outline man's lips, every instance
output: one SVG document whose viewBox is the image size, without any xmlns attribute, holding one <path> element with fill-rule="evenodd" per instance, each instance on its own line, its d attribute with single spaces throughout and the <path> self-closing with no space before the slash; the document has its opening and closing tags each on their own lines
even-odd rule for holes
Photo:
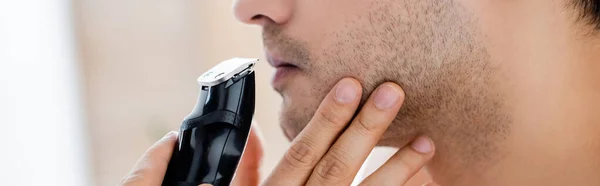
<svg viewBox="0 0 600 186">
<path fill-rule="evenodd" d="M 268 61 L 270 65 L 276 68 L 284 66 L 296 66 L 291 63 L 278 59 L 272 57 L 268 57 L 269 59 Z"/>
<path fill-rule="evenodd" d="M 280 66 L 276 68 L 276 71 L 273 77 L 272 82 L 272 86 L 278 91 L 287 79 L 292 78 L 289 76 L 291 76 L 298 71 L 299 71 L 299 68 L 290 65 L 286 65 L 284 66 Z"/>
<path fill-rule="evenodd" d="M 275 67 L 276 71 L 274 75 L 271 83 L 274 88 L 278 91 L 281 91 L 282 87 L 283 87 L 287 79 L 290 79 L 290 75 L 291 76 L 299 71 L 300 69 L 296 66 L 291 63 L 284 61 L 272 58 L 273 57 L 269 56 L 268 61 L 271 66 Z"/>
</svg>

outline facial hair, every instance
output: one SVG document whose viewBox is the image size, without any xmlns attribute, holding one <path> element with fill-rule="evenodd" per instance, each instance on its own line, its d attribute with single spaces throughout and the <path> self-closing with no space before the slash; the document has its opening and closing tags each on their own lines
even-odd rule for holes
<svg viewBox="0 0 600 186">
<path fill-rule="evenodd" d="M 282 124 L 287 135 L 293 137 L 298 134 L 311 119 L 323 98 L 338 81 L 345 77 L 353 77 L 359 80 L 364 88 L 361 106 L 377 86 L 384 82 L 394 82 L 400 85 L 406 93 L 406 99 L 398 115 L 386 132 L 378 145 L 401 147 L 418 135 L 426 135 L 432 138 L 436 144 L 436 155 L 431 166 L 436 174 L 447 176 L 445 183 L 456 182 L 469 168 L 471 173 L 486 168 L 500 160 L 505 153 L 502 146 L 509 134 L 511 121 L 508 115 L 502 92 L 498 87 L 503 74 L 491 61 L 488 52 L 475 23 L 477 21 L 465 8 L 453 1 L 437 0 L 408 0 L 404 1 L 390 0 L 372 1 L 366 13 L 348 19 L 343 29 L 324 35 L 336 42 L 313 46 L 305 41 L 285 35 L 280 25 L 272 24 L 265 25 L 263 35 L 266 48 L 277 48 L 286 57 L 293 60 L 302 70 L 310 83 L 310 87 L 294 87 L 285 91 L 298 91 L 304 101 L 293 100 L 298 98 L 286 97 L 285 92 L 281 92 L 284 97 L 284 106 L 282 112 Z"/>
</svg>

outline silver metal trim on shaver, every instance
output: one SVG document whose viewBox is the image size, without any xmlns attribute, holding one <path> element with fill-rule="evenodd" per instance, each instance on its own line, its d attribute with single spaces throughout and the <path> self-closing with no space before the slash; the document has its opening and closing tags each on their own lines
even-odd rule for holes
<svg viewBox="0 0 600 186">
<path fill-rule="evenodd" d="M 198 83 L 202 86 L 213 86 L 217 85 L 237 76 L 238 75 L 247 71 L 252 73 L 255 63 L 259 60 L 256 58 L 234 58 L 227 60 L 220 63 L 203 74 L 197 79 Z"/>
</svg>

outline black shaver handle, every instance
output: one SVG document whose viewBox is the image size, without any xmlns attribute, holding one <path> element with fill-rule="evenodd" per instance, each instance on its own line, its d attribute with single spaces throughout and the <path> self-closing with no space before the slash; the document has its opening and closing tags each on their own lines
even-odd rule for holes
<svg viewBox="0 0 600 186">
<path fill-rule="evenodd" d="M 224 186 L 229 185 L 234 175 L 242 155 L 250 131 L 252 118 L 254 111 L 254 73 L 252 72 L 242 77 L 234 78 L 215 86 L 202 87 L 198 102 L 191 114 L 184 120 L 180 129 L 179 138 L 172 156 L 162 186 L 197 186 L 204 183 L 216 186 Z"/>
</svg>

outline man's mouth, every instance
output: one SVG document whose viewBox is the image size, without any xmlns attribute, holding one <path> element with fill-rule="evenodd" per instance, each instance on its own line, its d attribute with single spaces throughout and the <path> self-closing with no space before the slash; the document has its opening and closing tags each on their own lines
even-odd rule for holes
<svg viewBox="0 0 600 186">
<path fill-rule="evenodd" d="M 285 61 L 280 58 L 267 53 L 267 59 L 270 65 L 274 67 L 276 70 L 271 83 L 275 90 L 280 91 L 288 80 L 292 76 L 300 71 L 300 68 L 299 68 L 291 62 Z"/>
</svg>

